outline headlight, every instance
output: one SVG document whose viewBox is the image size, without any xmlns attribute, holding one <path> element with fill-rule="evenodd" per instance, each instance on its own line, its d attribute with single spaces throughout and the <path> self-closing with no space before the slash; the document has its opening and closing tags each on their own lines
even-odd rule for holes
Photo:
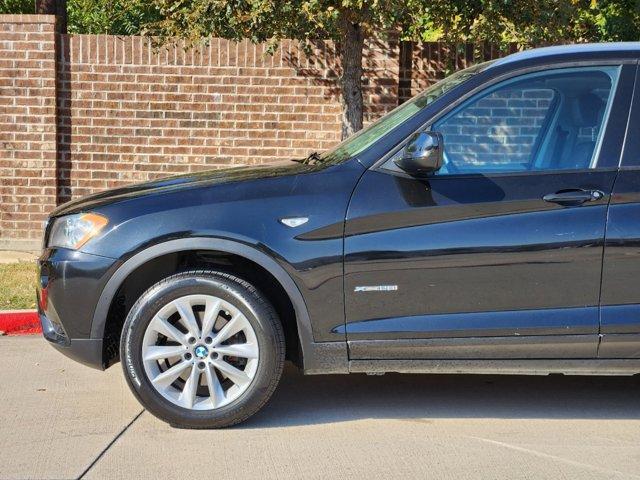
<svg viewBox="0 0 640 480">
<path fill-rule="evenodd" d="M 108 219 L 100 215 L 93 213 L 84 213 L 65 216 L 59 218 L 54 221 L 49 237 L 48 246 L 65 248 L 77 250 L 100 232 L 108 224 Z"/>
</svg>

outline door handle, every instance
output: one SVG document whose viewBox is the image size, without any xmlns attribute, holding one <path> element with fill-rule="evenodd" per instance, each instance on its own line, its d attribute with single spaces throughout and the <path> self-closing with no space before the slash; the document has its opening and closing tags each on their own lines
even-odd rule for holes
<svg viewBox="0 0 640 480">
<path fill-rule="evenodd" d="M 547 202 L 560 204 L 566 206 L 573 206 L 580 205 L 586 202 L 591 202 L 599 200 L 604 197 L 604 192 L 597 190 L 569 189 L 571 190 L 562 190 L 558 192 L 548 194 L 543 196 L 543 200 Z"/>
</svg>

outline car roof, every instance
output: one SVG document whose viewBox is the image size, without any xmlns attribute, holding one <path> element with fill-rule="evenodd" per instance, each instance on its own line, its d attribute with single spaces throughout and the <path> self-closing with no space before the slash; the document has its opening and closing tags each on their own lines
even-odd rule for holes
<svg viewBox="0 0 640 480">
<path fill-rule="evenodd" d="M 576 44 L 555 46 L 532 49 L 512 54 L 497 60 L 491 64 L 489 68 L 506 65 L 512 63 L 530 60 L 542 59 L 553 56 L 561 56 L 565 57 L 580 56 L 586 54 L 601 54 L 605 57 L 608 53 L 613 56 L 623 53 L 626 56 L 633 55 L 640 56 L 640 42 L 610 42 L 608 43 L 596 43 Z"/>
</svg>

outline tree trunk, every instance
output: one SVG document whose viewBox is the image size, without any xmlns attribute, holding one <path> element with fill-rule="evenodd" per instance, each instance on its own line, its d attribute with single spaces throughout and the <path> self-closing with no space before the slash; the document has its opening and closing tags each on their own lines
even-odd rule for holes
<svg viewBox="0 0 640 480">
<path fill-rule="evenodd" d="M 361 26 L 345 20 L 343 25 L 341 42 L 339 47 L 342 67 L 342 75 L 340 79 L 342 115 L 342 140 L 362 129 L 363 124 L 363 103 L 362 86 L 364 37 Z"/>
<path fill-rule="evenodd" d="M 57 16 L 57 27 L 59 32 L 66 33 L 67 29 L 67 0 L 35 0 L 35 13 L 40 14 L 51 14 Z"/>
</svg>

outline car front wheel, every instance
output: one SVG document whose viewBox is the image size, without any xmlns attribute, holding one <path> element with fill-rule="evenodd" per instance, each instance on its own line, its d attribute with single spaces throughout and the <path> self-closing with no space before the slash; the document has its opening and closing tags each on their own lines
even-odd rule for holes
<svg viewBox="0 0 640 480">
<path fill-rule="evenodd" d="M 212 271 L 190 271 L 168 277 L 147 290 L 132 308 L 125 322 L 121 343 L 121 357 L 126 378 L 134 394 L 147 410 L 161 419 L 175 426 L 189 428 L 215 428 L 229 426 L 243 421 L 259 410 L 269 399 L 276 387 L 282 372 L 285 350 L 283 331 L 276 313 L 265 297 L 250 284 L 229 274 Z"/>
</svg>

